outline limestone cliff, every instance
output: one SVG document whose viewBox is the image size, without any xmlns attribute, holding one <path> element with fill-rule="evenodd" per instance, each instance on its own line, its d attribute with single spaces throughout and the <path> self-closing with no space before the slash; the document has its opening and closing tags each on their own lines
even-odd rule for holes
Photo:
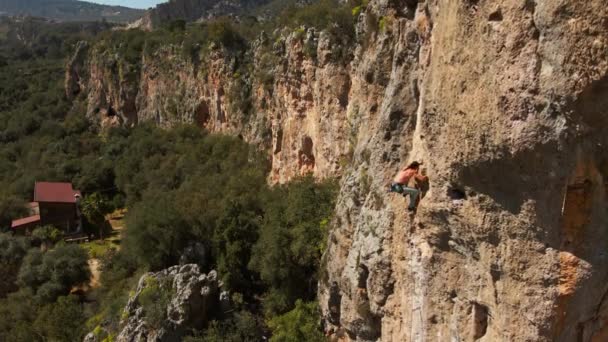
<svg viewBox="0 0 608 342">
<path fill-rule="evenodd" d="M 353 65 L 349 113 L 361 115 L 353 166 L 344 175 L 329 249 L 325 255 L 326 273 L 319 294 L 329 329 L 354 341 L 602 341 L 607 339 L 608 293 L 606 182 L 608 174 L 605 130 L 608 58 L 607 10 L 601 1 L 574 2 L 557 1 L 376 1 L 364 16 L 374 13 L 384 18 L 386 32 L 380 32 L 372 47 L 360 52 Z M 415 217 L 407 214 L 403 197 L 384 194 L 385 185 L 400 164 L 414 159 L 423 160 L 432 183 Z"/>
<path fill-rule="evenodd" d="M 131 126 L 141 122 L 154 122 L 163 127 L 170 127 L 182 123 L 193 123 L 210 131 L 240 135 L 249 141 L 269 149 L 273 167 L 271 177 L 273 182 L 284 182 L 298 175 L 312 172 L 319 177 L 337 176 L 348 160 L 353 147 L 346 115 L 350 86 L 349 67 L 332 56 L 332 42 L 326 34 L 312 29 L 293 31 L 288 30 L 272 43 L 263 34 L 249 53 L 253 61 L 245 67 L 238 65 L 243 58 L 235 56 L 225 49 L 212 48 L 202 57 L 193 58 L 183 53 L 181 47 L 172 45 L 164 46 L 149 55 L 143 54 L 140 66 L 128 63 L 116 52 L 102 45 L 90 47 L 82 43 L 68 65 L 66 75 L 66 96 L 73 98 L 81 94 L 86 94 L 88 106 L 87 116 L 102 126 L 122 125 Z"/>
<path fill-rule="evenodd" d="M 608 155 L 606 151 L 608 119 L 608 11 L 602 1 L 480 0 L 371 0 L 358 17 L 356 42 L 349 64 L 336 59 L 336 45 L 325 33 L 310 29 L 299 32 L 284 32 L 277 41 L 265 42 L 262 36 L 250 49 L 252 73 L 242 74 L 235 58 L 216 49 L 198 63 L 183 57 L 170 45 L 143 59 L 140 70 L 132 71 L 112 54 L 99 51 L 69 66 L 68 71 L 88 69 L 88 76 L 66 80 L 70 93 L 87 93 L 90 117 L 106 123 L 135 124 L 149 120 L 165 127 L 188 121 L 213 131 L 231 133 L 266 147 L 272 162 L 271 182 L 284 182 L 298 174 L 311 171 L 318 177 L 342 176 L 342 185 L 324 263 L 324 276 L 319 285 L 319 298 L 328 331 L 338 338 L 361 341 L 602 341 L 608 339 L 608 266 L 607 195 Z M 412 160 L 423 160 L 431 185 L 415 215 L 408 215 L 404 198 L 386 192 L 386 187 L 398 167 Z"/>
</svg>

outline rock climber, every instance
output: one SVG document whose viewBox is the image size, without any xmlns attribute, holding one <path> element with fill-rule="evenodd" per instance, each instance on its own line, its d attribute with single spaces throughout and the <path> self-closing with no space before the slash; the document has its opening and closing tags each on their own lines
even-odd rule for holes
<svg viewBox="0 0 608 342">
<path fill-rule="evenodd" d="M 415 161 L 399 171 L 394 178 L 390 188 L 390 192 L 402 193 L 405 198 L 409 195 L 410 199 L 408 210 L 411 211 L 415 211 L 417 206 L 418 199 L 420 194 L 420 190 L 414 187 L 410 187 L 409 184 L 411 180 L 415 180 L 421 183 L 428 181 L 428 177 L 419 174 L 420 167 L 423 163 Z"/>
</svg>

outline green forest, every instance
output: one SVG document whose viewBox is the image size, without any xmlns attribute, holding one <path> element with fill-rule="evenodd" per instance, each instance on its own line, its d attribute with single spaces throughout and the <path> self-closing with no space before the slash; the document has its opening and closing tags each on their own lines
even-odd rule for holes
<svg viewBox="0 0 608 342">
<path fill-rule="evenodd" d="M 69 102 L 64 91 L 65 63 L 78 41 L 105 42 L 136 66 L 138 55 L 161 44 L 181 44 L 186 54 L 217 46 L 245 56 L 245 50 L 258 33 L 276 27 L 307 25 L 332 30 L 335 38 L 351 44 L 354 37 L 354 17 L 364 4 L 337 5 L 334 1 L 324 0 L 309 6 L 296 8 L 275 1 L 276 11 L 286 14 L 268 22 L 233 22 L 226 18 L 203 24 L 172 23 L 155 32 L 129 31 L 110 31 L 107 23 L 74 23 L 60 24 L 31 19 L 18 23 L 5 19 L 0 20 L 0 161 L 0 271 L 0 341 L 79 341 L 91 330 L 105 341 L 113 341 L 120 328 L 123 308 L 142 274 L 178 264 L 185 251 L 195 243 L 202 244 L 209 253 L 204 260 L 188 260 L 199 264 L 203 271 L 217 271 L 235 306 L 231 313 L 217 318 L 201 331 L 193 331 L 187 341 L 260 341 L 267 336 L 273 341 L 323 341 L 316 301 L 316 289 L 339 180 L 316 181 L 308 175 L 282 185 L 270 186 L 267 181 L 269 166 L 267 152 L 236 137 L 210 134 L 196 127 L 186 125 L 164 130 L 144 123 L 133 128 L 114 128 L 102 131 L 86 119 L 84 96 Z M 99 239 L 112 233 L 105 216 L 116 211 L 125 212 L 123 233 L 117 247 L 99 251 L 92 247 L 64 243 L 60 232 L 53 227 L 40 227 L 28 238 L 10 234 L 11 220 L 24 214 L 24 206 L 31 198 L 35 181 L 70 182 L 84 194 L 83 205 L 87 231 Z M 83 295 L 79 289 L 85 288 L 91 276 L 88 263 L 91 256 L 101 261 L 100 286 Z M 15 38 L 14 30 L 28 33 L 25 40 Z"/>
</svg>

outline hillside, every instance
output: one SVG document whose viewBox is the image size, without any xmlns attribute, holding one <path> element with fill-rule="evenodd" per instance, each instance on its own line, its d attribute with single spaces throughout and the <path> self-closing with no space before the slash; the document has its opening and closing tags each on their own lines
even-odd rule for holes
<svg viewBox="0 0 608 342">
<path fill-rule="evenodd" d="M 167 34 L 163 39 L 159 30 L 143 36 L 117 36 L 90 47 L 90 59 L 75 59 L 68 69 L 80 70 L 78 80 L 68 74 L 68 92 L 88 95 L 88 116 L 103 126 L 151 123 L 168 128 L 186 122 L 217 132 L 232 134 L 265 147 L 271 162 L 270 182 L 282 183 L 311 171 L 317 178 L 343 177 L 319 287 L 319 298 L 327 329 L 356 341 L 421 341 L 444 335 L 445 339 L 501 341 L 571 341 L 582 335 L 585 342 L 603 335 L 608 317 L 608 304 L 605 299 L 608 268 L 602 253 L 608 240 L 605 225 L 607 163 L 605 125 L 608 32 L 605 25 L 606 9 L 601 1 L 538 3 L 511 1 L 371 1 L 352 4 L 347 16 L 314 6 L 291 12 L 275 29 L 251 22 L 209 24 Z M 402 197 L 386 194 L 386 187 L 397 168 L 411 160 L 424 160 L 431 187 L 415 215 L 408 214 Z M 120 52 L 123 40 L 172 43 L 142 44 L 142 49 Z M 121 75 L 106 67 L 118 64 Z M 354 15 L 354 27 L 347 22 Z"/>
<path fill-rule="evenodd" d="M 61 21 L 98 21 L 105 20 L 116 23 L 125 23 L 134 21 L 138 19 L 143 15 L 144 11 L 120 6 L 109 6 L 74 0 L 4 0 L 0 2 L 0 15 L 17 16 L 33 16 L 51 19 Z"/>
<path fill-rule="evenodd" d="M 305 0 L 171 0 L 167 2 L 159 4 L 154 8 L 147 11 L 141 20 L 134 23 L 133 27 L 139 27 L 146 30 L 152 30 L 177 20 L 183 20 L 187 22 L 201 21 L 223 16 L 242 17 L 255 17 L 261 19 L 269 19 L 277 15 L 286 8 L 296 5 L 301 6 L 306 4 L 311 1 Z"/>
<path fill-rule="evenodd" d="M 594 342 L 608 340 L 608 229 L 608 135 L 608 49 L 608 10 L 603 1 L 488 1 L 338 0 L 296 1 L 275 8 L 276 2 L 174 0 L 165 18 L 133 30 L 86 29 L 72 36 L 61 27 L 45 22 L 32 38 L 22 39 L 30 24 L 0 31 L 12 45 L 2 50 L 0 104 L 0 227 L 9 227 L 12 218 L 21 213 L 36 180 L 72 182 L 82 193 L 87 232 L 96 244 L 103 234 L 104 213 L 125 213 L 120 245 L 113 249 L 92 248 L 88 256 L 77 246 L 63 246 L 52 227 L 38 228 L 29 238 L 0 234 L 0 340 L 125 341 L 141 340 L 202 342 L 207 341 L 489 341 Z M 408 212 L 409 199 L 386 191 L 398 169 L 416 160 L 424 162 L 421 173 L 428 175 L 418 207 Z M 87 290 L 86 261 L 100 258 L 100 288 Z M 221 3 L 243 5 L 226 13 L 208 8 Z"/>
</svg>

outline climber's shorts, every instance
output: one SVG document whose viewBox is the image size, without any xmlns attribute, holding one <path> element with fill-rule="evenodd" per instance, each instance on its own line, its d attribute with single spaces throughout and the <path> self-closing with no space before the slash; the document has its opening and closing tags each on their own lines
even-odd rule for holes
<svg viewBox="0 0 608 342">
<path fill-rule="evenodd" d="M 390 192 L 393 192 L 400 193 L 400 194 L 404 192 L 405 185 L 398 183 L 392 183 L 390 188 Z"/>
<path fill-rule="evenodd" d="M 408 196 L 410 197 L 410 201 L 409 208 L 412 209 L 416 207 L 418 199 L 420 192 L 418 189 L 408 187 L 402 184 L 396 183 L 392 183 L 391 186 L 390 191 L 393 192 L 399 193 L 406 197 Z"/>
</svg>

